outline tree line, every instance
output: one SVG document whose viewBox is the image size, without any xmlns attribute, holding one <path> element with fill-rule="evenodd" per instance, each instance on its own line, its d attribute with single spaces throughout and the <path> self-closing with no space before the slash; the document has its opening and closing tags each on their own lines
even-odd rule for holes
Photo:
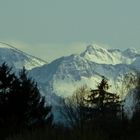
<svg viewBox="0 0 140 140">
<path fill-rule="evenodd" d="M 62 100 L 63 109 L 60 111 L 65 120 L 65 125 L 53 123 L 53 115 L 51 111 L 51 106 L 48 105 L 44 97 L 40 93 L 36 82 L 29 77 L 25 68 L 20 71 L 18 75 L 14 73 L 10 67 L 4 62 L 0 67 L 0 131 L 0 135 L 1 139 L 12 140 L 28 139 L 32 140 L 41 139 L 41 140 L 50 139 L 62 140 L 67 138 L 69 140 L 89 140 L 93 139 L 98 140 L 104 140 L 135 139 L 139 139 L 140 125 L 140 80 L 139 75 L 126 75 L 121 86 L 121 93 L 128 91 L 133 88 L 138 92 L 132 94 L 136 94 L 136 99 L 137 99 L 133 115 L 131 119 L 127 117 L 124 107 L 125 98 L 120 97 L 119 94 L 109 92 L 110 84 L 109 86 L 108 81 L 104 76 L 98 84 L 96 89 L 90 89 L 86 86 L 83 86 L 77 89 L 71 97 L 66 98 Z"/>
</svg>

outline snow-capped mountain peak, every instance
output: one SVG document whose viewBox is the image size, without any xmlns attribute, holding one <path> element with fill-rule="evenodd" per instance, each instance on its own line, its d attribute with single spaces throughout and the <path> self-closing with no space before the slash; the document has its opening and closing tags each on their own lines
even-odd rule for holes
<svg viewBox="0 0 140 140">
<path fill-rule="evenodd" d="M 104 48 L 103 48 L 96 44 L 93 45 L 88 45 L 85 51 L 85 53 L 93 54 L 96 53 L 100 52 L 105 53 L 108 51 Z"/>
<path fill-rule="evenodd" d="M 88 60 L 89 61 L 90 61 L 101 64 L 110 64 L 114 65 L 119 64 L 130 64 L 134 62 L 136 58 L 136 57 L 140 56 L 140 54 L 134 49 L 127 49 L 124 51 L 122 51 L 118 49 L 107 49 L 103 48 L 100 46 L 96 44 L 92 45 L 87 46 L 86 50 L 82 53 L 81 52 L 81 56 Z"/>
</svg>

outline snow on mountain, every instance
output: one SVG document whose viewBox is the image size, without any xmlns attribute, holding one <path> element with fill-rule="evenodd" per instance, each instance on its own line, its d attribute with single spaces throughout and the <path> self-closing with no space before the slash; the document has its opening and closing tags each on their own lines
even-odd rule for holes
<svg viewBox="0 0 140 140">
<path fill-rule="evenodd" d="M 109 79 L 110 85 L 113 85 L 110 90 L 113 92 L 119 92 L 119 85 L 121 85 L 121 79 L 123 75 L 130 72 L 134 73 L 135 70 L 140 71 L 140 54 L 134 49 L 128 49 L 124 51 L 121 51 L 117 49 L 104 49 L 97 45 L 89 45 L 84 52 L 79 55 L 72 55 L 59 58 L 48 64 L 44 61 L 40 59 L 25 53 L 7 44 L 0 43 L 0 63 L 5 62 L 16 69 L 20 69 L 24 66 L 29 70 L 29 74 L 38 84 L 41 93 L 46 96 L 47 101 L 53 106 L 52 110 L 55 112 L 54 117 L 55 121 L 62 117 L 58 110 L 61 105 L 61 97 L 66 97 L 72 95 L 76 88 L 86 84 L 90 88 L 95 88 L 100 81 L 103 75 Z M 128 99 L 126 104 L 132 104 Z M 133 106 L 129 105 L 129 109 Z M 116 89 L 117 86 L 117 91 Z"/>
<path fill-rule="evenodd" d="M 81 56 L 90 61 L 92 61 L 96 63 L 103 64 L 110 64 L 114 65 L 119 64 L 130 64 L 135 61 L 136 57 L 140 56 L 140 54 L 134 49 L 128 49 L 124 51 L 120 51 L 119 49 L 107 49 L 103 48 L 96 44 L 94 45 L 89 45 L 86 50 L 82 53 L 81 52 Z"/>
<path fill-rule="evenodd" d="M 119 79 L 118 77 L 126 73 L 130 72 L 134 72 L 138 68 L 140 60 L 140 55 L 139 53 L 132 49 L 128 49 L 124 51 L 117 50 L 115 49 L 109 50 L 99 47 L 95 45 L 96 46 L 91 45 L 87 47 L 86 51 L 85 51 L 79 55 L 72 55 L 60 58 L 47 65 L 37 68 L 34 69 L 30 72 L 32 77 L 34 77 L 37 82 L 42 86 L 43 84 L 43 89 L 46 89 L 47 92 L 56 94 L 63 97 L 68 96 L 72 94 L 76 87 L 86 84 L 88 84 L 89 87 L 94 88 L 103 76 L 107 77 L 110 81 L 114 81 Z M 89 53 L 90 57 L 91 55 L 90 59 L 86 57 Z"/>
<path fill-rule="evenodd" d="M 54 106 L 53 111 L 57 114 L 54 119 L 58 119 L 58 117 L 56 117 L 59 113 L 58 114 L 58 109 L 54 108 L 57 106 L 61 106 L 60 102 L 58 101 L 59 97 L 66 97 L 72 95 L 76 88 L 86 84 L 87 86 L 91 88 L 95 88 L 99 81 L 101 80 L 102 76 L 104 76 L 108 78 L 111 85 L 117 85 L 121 84 L 121 80 L 120 80 L 123 75 L 130 72 L 134 73 L 137 68 L 136 66 L 139 64 L 140 60 L 140 54 L 132 49 L 128 49 L 124 51 L 122 51 L 114 49 L 104 49 L 100 47 L 96 46 L 91 46 L 91 45 L 87 47 L 86 51 L 85 51 L 79 55 L 72 55 L 64 57 L 58 58 L 60 59 L 55 60 L 49 64 L 41 67 L 35 68 L 30 71 L 30 76 L 34 78 L 38 83 L 40 90 L 47 98 L 50 103 Z M 110 90 L 113 92 L 119 91 L 119 87 L 112 86 Z"/>
<path fill-rule="evenodd" d="M 129 65 L 123 64 L 112 65 L 104 64 L 99 64 L 89 61 L 78 55 L 70 55 L 72 56 L 63 57 L 58 59 L 47 65 L 31 70 L 30 74 L 38 83 L 41 87 L 46 93 L 55 94 L 59 96 L 65 97 L 71 95 L 72 95 L 73 91 L 78 87 L 87 84 L 91 88 L 95 88 L 96 86 L 103 76 L 107 77 L 110 81 L 111 82 L 115 80 L 118 80 L 118 77 L 124 74 L 129 72 L 133 72 L 133 71 Z"/>
<path fill-rule="evenodd" d="M 10 66 L 11 66 L 15 69 L 22 69 L 24 65 L 26 69 L 29 70 L 35 67 L 41 66 L 45 64 L 46 64 L 46 62 L 36 57 L 30 55 L 17 49 L 10 45 L 5 43 L 0 42 L 0 64 L 4 62 L 5 62 Z"/>
<path fill-rule="evenodd" d="M 132 64 L 132 67 L 139 71 L 140 71 L 140 57 L 139 57 L 137 58 L 136 59 Z"/>
</svg>

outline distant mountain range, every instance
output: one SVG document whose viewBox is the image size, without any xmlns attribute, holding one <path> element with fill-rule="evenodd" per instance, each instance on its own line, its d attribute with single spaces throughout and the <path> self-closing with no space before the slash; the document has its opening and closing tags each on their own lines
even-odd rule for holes
<svg viewBox="0 0 140 140">
<path fill-rule="evenodd" d="M 29 75 L 35 79 L 38 83 L 39 88 L 42 94 L 46 96 L 48 101 L 55 106 L 59 105 L 59 97 L 66 97 L 72 95 L 76 88 L 86 84 L 91 88 L 95 88 L 96 86 L 103 76 L 107 77 L 112 85 L 119 85 L 124 74 L 129 73 L 133 73 L 136 71 L 140 71 L 140 53 L 133 49 L 127 49 L 123 51 L 116 49 L 105 49 L 100 46 L 96 45 L 91 45 L 87 46 L 86 50 L 80 54 L 73 54 L 69 56 L 59 58 L 50 63 L 48 63 L 40 59 L 20 51 L 14 48 L 5 48 L 4 44 L 0 44 L 0 63 L 6 61 L 9 65 L 14 67 L 14 69 L 21 69 L 24 65 L 29 71 Z M 112 86 L 111 89 L 112 91 L 116 91 L 115 86 Z"/>
</svg>

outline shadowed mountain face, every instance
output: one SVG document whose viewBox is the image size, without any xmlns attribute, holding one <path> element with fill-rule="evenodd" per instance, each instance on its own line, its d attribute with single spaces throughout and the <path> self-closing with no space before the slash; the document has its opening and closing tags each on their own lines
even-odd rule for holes
<svg viewBox="0 0 140 140">
<path fill-rule="evenodd" d="M 45 64 L 46 64 L 46 62 L 36 57 L 30 55 L 17 49 L 10 45 L 5 43 L 0 43 L 0 63 L 6 62 L 9 66 L 11 66 L 15 69 L 22 69 L 23 67 L 23 66 L 28 70 L 29 70 L 35 67 L 41 66 Z"/>
</svg>

